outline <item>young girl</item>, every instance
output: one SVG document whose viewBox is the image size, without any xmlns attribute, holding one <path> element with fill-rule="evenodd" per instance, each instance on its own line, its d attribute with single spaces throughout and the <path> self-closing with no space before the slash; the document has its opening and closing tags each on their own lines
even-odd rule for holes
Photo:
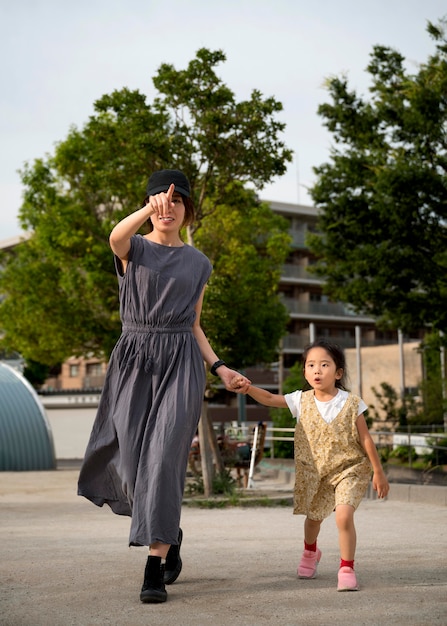
<svg viewBox="0 0 447 626">
<path fill-rule="evenodd" d="M 354 565 L 356 542 L 356 532 L 354 524 L 354 512 L 363 498 L 373 470 L 372 484 L 380 499 L 388 495 L 389 485 L 381 465 L 375 445 L 369 433 L 363 413 L 367 407 L 361 398 L 345 390 L 344 381 L 346 369 L 344 355 L 339 347 L 321 339 L 310 345 L 303 354 L 303 370 L 304 376 L 311 389 L 307 391 L 297 391 L 284 395 L 273 394 L 252 385 L 247 386 L 243 379 L 234 379 L 232 386 L 238 393 L 246 393 L 265 406 L 289 409 L 297 421 L 295 432 L 295 457 L 296 477 L 294 497 L 294 514 L 306 514 L 304 526 L 304 549 L 297 573 L 299 578 L 315 578 L 322 552 L 316 545 L 322 521 L 335 509 L 335 517 L 338 530 L 341 560 L 338 575 L 338 591 L 352 591 L 359 590 Z"/>
</svg>

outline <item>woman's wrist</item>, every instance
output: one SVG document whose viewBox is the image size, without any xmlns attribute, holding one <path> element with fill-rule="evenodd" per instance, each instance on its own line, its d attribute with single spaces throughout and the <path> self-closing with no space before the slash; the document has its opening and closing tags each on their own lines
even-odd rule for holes
<svg viewBox="0 0 447 626">
<path fill-rule="evenodd" d="M 157 212 L 155 210 L 152 206 L 148 201 L 142 208 L 146 210 L 147 211 L 146 216 L 147 220 L 148 219 Z"/>
<path fill-rule="evenodd" d="M 213 364 L 210 369 L 212 375 L 214 376 L 218 376 L 217 369 L 221 367 L 222 366 L 226 366 L 226 364 L 222 359 L 221 361 L 220 359 L 213 363 Z"/>
</svg>

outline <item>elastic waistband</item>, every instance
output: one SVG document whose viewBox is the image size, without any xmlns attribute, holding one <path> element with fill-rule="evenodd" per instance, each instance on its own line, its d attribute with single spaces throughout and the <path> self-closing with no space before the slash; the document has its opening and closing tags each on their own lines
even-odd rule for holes
<svg viewBox="0 0 447 626">
<path fill-rule="evenodd" d="M 142 324 L 125 324 L 121 327 L 123 332 L 129 332 L 152 333 L 169 333 L 174 334 L 179 333 L 192 332 L 192 327 L 181 326 L 161 327 Z"/>
</svg>

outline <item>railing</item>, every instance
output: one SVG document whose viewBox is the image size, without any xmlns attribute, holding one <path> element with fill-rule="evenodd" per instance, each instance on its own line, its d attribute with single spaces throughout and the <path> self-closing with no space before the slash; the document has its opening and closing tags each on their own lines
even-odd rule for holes
<svg viewBox="0 0 447 626">
<path fill-rule="evenodd" d="M 447 446 L 441 446 L 436 443 L 422 443 L 414 439 L 416 435 L 409 433 L 397 433 L 389 431 L 369 431 L 378 450 L 382 447 L 392 447 L 405 446 L 409 448 L 410 454 L 409 468 L 411 468 L 411 450 L 415 447 L 425 448 L 427 452 L 434 451 L 444 452 L 447 451 Z M 253 440 L 251 454 L 250 468 L 248 480 L 248 488 L 253 487 L 254 460 L 258 443 L 258 427 L 244 423 L 229 428 L 225 431 L 228 436 L 246 441 L 250 439 L 251 433 L 248 431 L 253 431 Z M 268 426 L 266 430 L 265 442 L 269 442 L 280 441 L 294 443 L 294 428 Z M 424 435 L 429 439 L 446 439 L 446 433 L 432 433 Z M 394 436 L 396 435 L 408 436 L 408 443 L 396 442 Z M 270 458 L 273 458 L 274 447 L 270 446 Z M 416 436 L 420 438 L 421 434 Z"/>
<path fill-rule="evenodd" d="M 292 334 L 285 335 L 282 339 L 282 349 L 284 352 L 297 351 L 302 351 L 310 343 L 309 334 L 304 335 Z M 354 336 L 331 334 L 328 338 L 329 340 L 334 342 L 344 349 L 352 349 L 356 347 L 356 341 Z M 361 348 L 388 345 L 397 345 L 397 338 L 377 338 L 369 339 L 366 337 L 362 337 L 361 342 Z"/>
<path fill-rule="evenodd" d="M 267 442 L 282 441 L 290 441 L 292 444 L 294 440 L 294 428 L 287 428 L 271 426 L 267 426 L 265 441 Z M 246 441 L 249 440 L 254 427 L 253 424 L 247 423 L 246 423 L 230 427 L 225 430 L 225 434 L 230 437 Z M 273 447 L 271 447 L 271 454 L 273 454 Z M 279 435 L 274 434 L 279 432 Z"/>
<path fill-rule="evenodd" d="M 247 486 L 249 489 L 254 487 L 253 479 L 255 464 L 255 460 L 259 439 L 259 426 L 256 425 L 253 436 L 253 441 L 251 451 L 249 472 Z M 293 444 L 294 438 L 289 436 L 286 437 L 282 436 L 276 437 L 272 435 L 268 436 L 268 432 L 294 433 L 295 428 L 285 428 L 267 427 L 265 441 L 289 441 Z M 273 446 L 270 448 L 271 452 L 271 458 L 273 458 Z"/>
<path fill-rule="evenodd" d="M 291 298 L 282 298 L 282 301 L 290 314 L 310 316 L 341 317 L 361 317 L 351 308 L 340 303 L 330 303 L 306 301 L 302 302 Z"/>
<path fill-rule="evenodd" d="M 105 372 L 100 374 L 96 374 L 92 375 L 87 374 L 82 381 L 82 387 L 85 391 L 85 389 L 95 389 L 102 388 L 105 380 Z"/>
<path fill-rule="evenodd" d="M 293 229 L 289 231 L 289 235 L 291 236 L 292 242 L 292 247 L 304 249 L 307 248 L 306 243 L 306 237 L 308 233 L 307 231 L 301 231 Z"/>
<path fill-rule="evenodd" d="M 310 342 L 309 335 L 288 334 L 282 338 L 282 348 L 283 352 L 300 350 L 301 352 Z M 355 348 L 355 337 L 331 336 L 330 339 L 335 342 L 343 348 Z"/>
<path fill-rule="evenodd" d="M 322 284 L 323 280 L 315 274 L 309 272 L 305 266 L 301 266 L 289 264 L 284 264 L 281 269 L 281 279 L 285 279 L 304 280 L 313 282 L 318 284 Z"/>
</svg>

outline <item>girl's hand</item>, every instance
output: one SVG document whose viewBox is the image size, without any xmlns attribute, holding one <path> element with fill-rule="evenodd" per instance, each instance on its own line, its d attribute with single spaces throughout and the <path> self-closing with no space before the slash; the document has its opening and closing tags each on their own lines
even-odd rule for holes
<svg viewBox="0 0 447 626">
<path fill-rule="evenodd" d="M 245 376 L 239 374 L 233 378 L 230 382 L 230 390 L 236 392 L 234 393 L 246 394 L 249 387 L 251 383 Z"/>
<path fill-rule="evenodd" d="M 236 390 L 233 386 L 233 382 L 236 378 L 240 381 L 237 384 L 238 389 L 237 392 L 242 394 L 251 385 L 251 381 L 244 376 L 238 372 L 227 367 L 224 365 L 219 368 L 218 373 L 227 390 L 235 392 Z"/>
<path fill-rule="evenodd" d="M 373 477 L 373 487 L 377 494 L 378 498 L 384 498 L 388 495 L 389 491 L 389 484 L 387 479 L 382 469 L 381 471 L 374 472 Z"/>
</svg>

